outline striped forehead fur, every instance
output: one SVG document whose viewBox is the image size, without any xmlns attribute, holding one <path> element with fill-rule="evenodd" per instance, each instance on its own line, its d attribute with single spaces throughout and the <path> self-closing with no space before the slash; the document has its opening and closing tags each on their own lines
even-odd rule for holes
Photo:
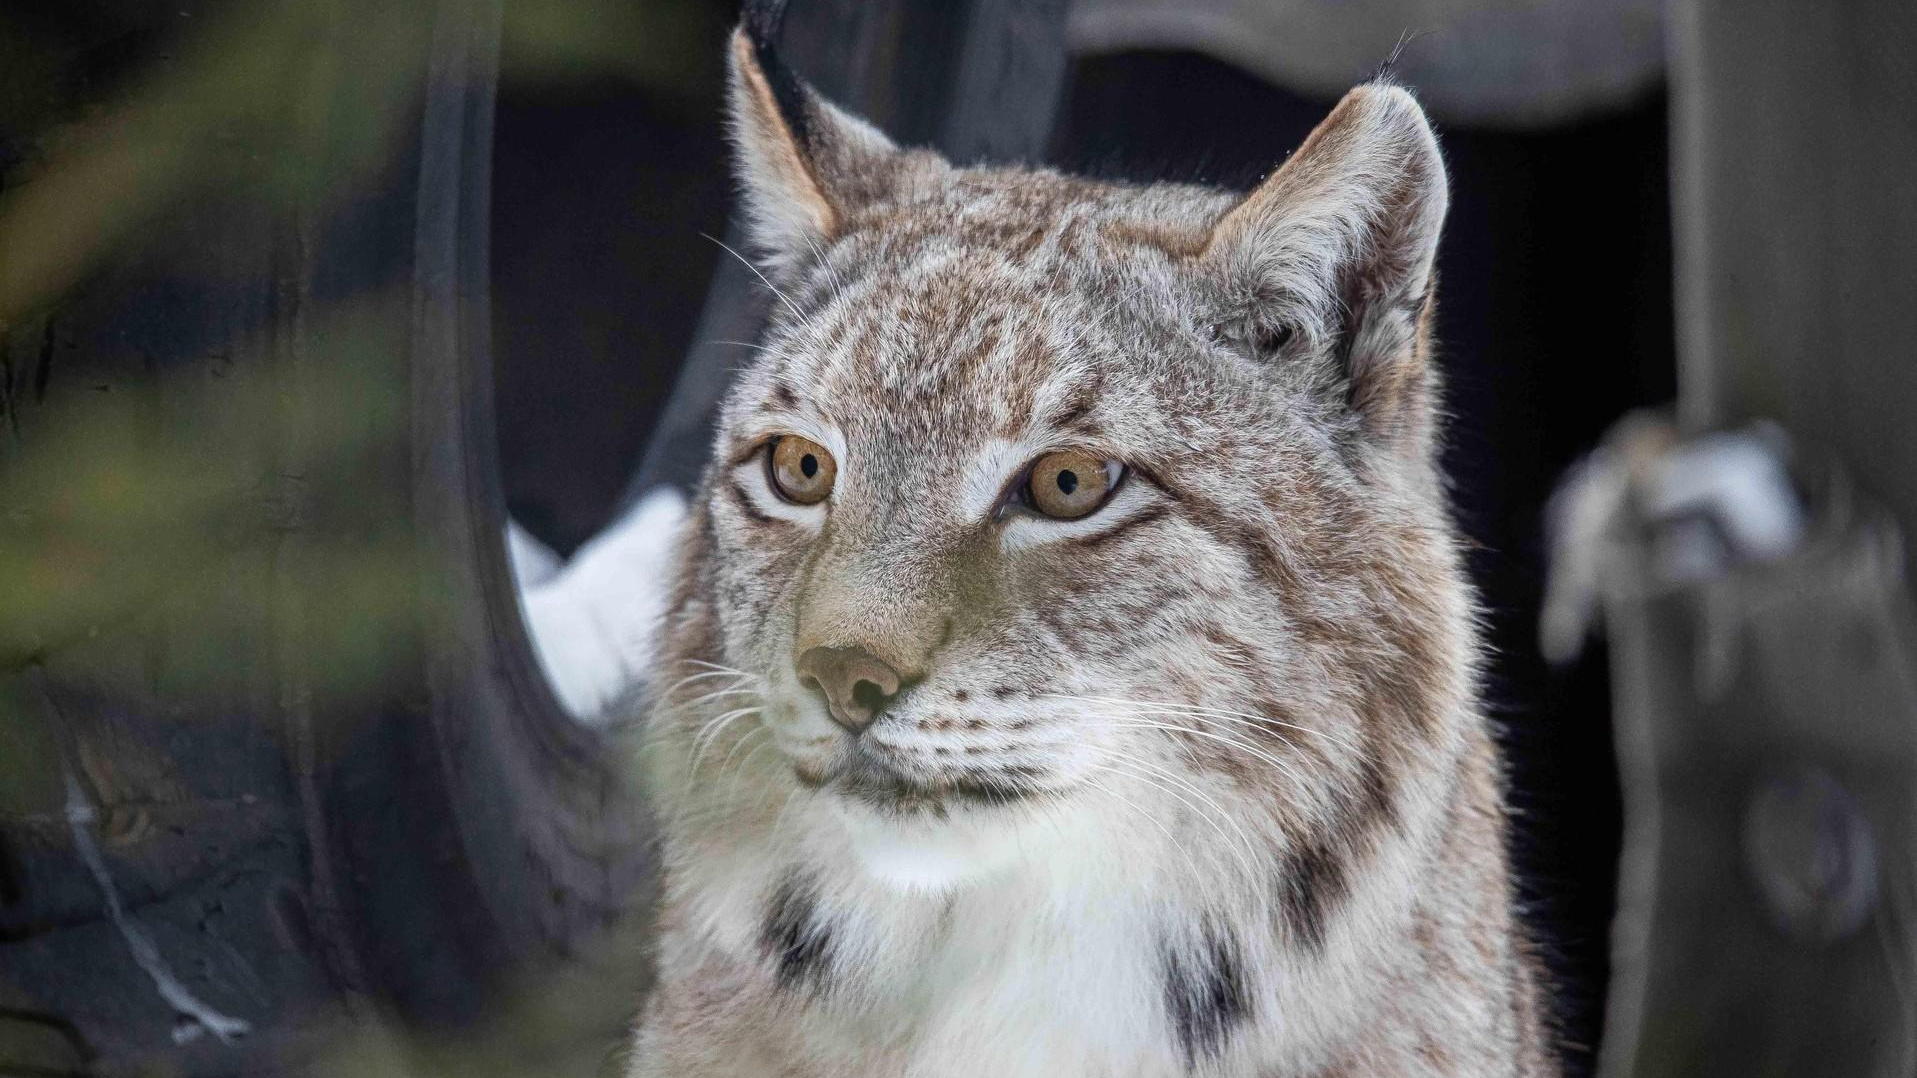
<svg viewBox="0 0 1917 1078">
<path fill-rule="evenodd" d="M 1401 1073 L 1535 1078 L 1556 1073 L 1534 962 L 1513 909 L 1499 765 L 1475 686 L 1481 644 L 1434 458 L 1438 387 L 1427 338 L 1446 179 L 1434 136 L 1411 95 L 1383 84 L 1355 89 L 1289 161 L 1249 195 L 1179 185 L 1123 186 L 1028 169 L 963 168 L 893 143 L 798 84 L 776 94 L 750 40 L 733 49 L 733 124 L 755 261 L 777 293 L 769 325 L 722 406 L 716 454 L 689 517 L 647 724 L 645 768 L 663 823 L 666 876 L 657 987 L 646 1004 L 630 1074 L 657 1076 L 1318 1076 Z M 855 732 L 796 668 L 817 649 L 854 650 L 900 675 L 880 715 Z M 1118 484 L 1083 518 L 1049 519 L 1021 497 L 1035 460 L 1064 451 L 1101 464 Z M 799 438 L 835 466 L 829 495 L 805 505 L 782 494 L 769 461 L 780 438 Z"/>
</svg>

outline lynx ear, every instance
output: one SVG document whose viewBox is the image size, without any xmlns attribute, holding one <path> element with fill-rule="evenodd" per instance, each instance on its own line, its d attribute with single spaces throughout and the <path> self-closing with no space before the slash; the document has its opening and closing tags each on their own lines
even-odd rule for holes
<svg viewBox="0 0 1917 1078">
<path fill-rule="evenodd" d="M 1401 88 L 1375 83 L 1352 90 L 1276 173 L 1215 223 L 1204 252 L 1213 270 L 1250 292 L 1249 340 L 1285 350 L 1307 347 L 1335 358 L 1350 405 L 1366 433 L 1405 452 L 1424 452 L 1435 403 L 1424 332 L 1433 284 L 1433 262 L 1448 200 L 1444 164 L 1434 135 L 1416 99 Z"/>
<path fill-rule="evenodd" d="M 844 230 L 848 216 L 864 203 L 880 196 L 896 171 L 897 148 L 876 129 L 827 103 L 792 73 L 771 49 L 769 28 L 749 17 L 733 34 L 730 47 L 729 110 L 750 235 L 775 272 L 786 276 Z"/>
</svg>

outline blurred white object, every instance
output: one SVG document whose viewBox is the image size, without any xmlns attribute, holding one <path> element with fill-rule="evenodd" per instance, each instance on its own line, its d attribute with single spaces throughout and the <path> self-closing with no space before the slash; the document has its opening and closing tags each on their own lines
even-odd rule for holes
<svg viewBox="0 0 1917 1078">
<path fill-rule="evenodd" d="M 1661 583 L 1697 581 L 1724 575 L 1737 565 L 1774 561 L 1796 550 L 1805 537 L 1807 510 L 1784 462 L 1790 448 L 1780 432 L 1766 424 L 1682 440 L 1667 421 L 1640 415 L 1621 421 L 1598 450 L 1567 474 L 1547 509 L 1550 567 L 1540 624 L 1540 647 L 1548 660 L 1559 663 L 1575 660 L 1596 617 L 1607 560 L 1623 528 L 1649 529 L 1650 578 Z"/>
<path fill-rule="evenodd" d="M 627 696 L 643 681 L 665 606 L 676 537 L 687 507 L 682 493 L 669 486 L 650 491 L 621 518 L 581 547 L 563 566 L 552 552 L 513 523 L 508 526 L 508 541 L 529 633 L 555 696 L 577 717 L 585 721 L 610 721 L 609 707 Z"/>
<path fill-rule="evenodd" d="M 507 529 L 508 554 L 517 583 L 522 592 L 527 588 L 546 583 L 559 573 L 563 562 L 555 552 L 510 518 Z"/>
<path fill-rule="evenodd" d="M 1643 513 L 1652 521 L 1673 521 L 1686 518 L 1706 521 L 1712 530 L 1707 551 L 1667 551 L 1663 562 L 1668 577 L 1709 576 L 1721 572 L 1726 561 L 1746 562 L 1775 560 L 1795 549 L 1805 532 L 1805 511 L 1782 461 L 1782 439 L 1763 427 L 1749 430 L 1708 434 L 1688 441 L 1660 461 L 1641 492 Z"/>
</svg>

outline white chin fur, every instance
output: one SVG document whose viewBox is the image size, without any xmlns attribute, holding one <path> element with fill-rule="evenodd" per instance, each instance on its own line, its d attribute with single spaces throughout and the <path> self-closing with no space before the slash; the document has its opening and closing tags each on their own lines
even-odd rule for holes
<svg viewBox="0 0 1917 1078">
<path fill-rule="evenodd" d="M 944 820 L 925 813 L 902 818 L 886 815 L 856 800 L 834 796 L 831 801 L 845 827 L 851 851 L 860 868 L 875 881 L 908 893 L 948 893 L 983 880 L 1040 854 L 1037 829 L 1024 826 L 1024 813 L 999 809 L 973 811 L 955 806 Z"/>
</svg>

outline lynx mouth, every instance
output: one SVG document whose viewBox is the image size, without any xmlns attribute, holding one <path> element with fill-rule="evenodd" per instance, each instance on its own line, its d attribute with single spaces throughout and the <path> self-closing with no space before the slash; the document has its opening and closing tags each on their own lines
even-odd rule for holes
<svg viewBox="0 0 1917 1078">
<path fill-rule="evenodd" d="M 796 767 L 795 771 L 802 784 L 815 789 L 824 789 L 892 814 L 927 814 L 943 819 L 954 805 L 973 807 L 996 807 L 1022 802 L 1040 791 L 1014 778 L 979 775 L 940 776 L 929 781 L 912 778 L 861 742 L 850 747 L 839 765 L 824 773 Z"/>
</svg>

